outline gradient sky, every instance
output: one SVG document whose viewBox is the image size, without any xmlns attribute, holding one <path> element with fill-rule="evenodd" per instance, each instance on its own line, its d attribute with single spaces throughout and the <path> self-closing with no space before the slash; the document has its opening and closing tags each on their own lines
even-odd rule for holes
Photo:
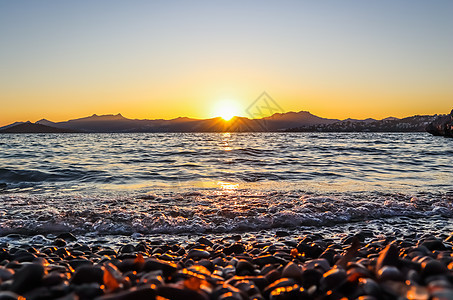
<svg viewBox="0 0 453 300">
<path fill-rule="evenodd" d="M 96 114 L 121 113 L 128 118 L 174 118 L 180 116 L 201 118 L 214 117 L 218 103 L 232 101 L 241 113 L 265 90 L 286 111 L 307 110 L 317 115 L 334 118 L 401 117 L 416 114 L 448 113 L 453 107 L 453 1 L 447 0 L 314 1 L 213 1 L 120 1 L 0 0 L 0 124 L 45 118 L 56 121 Z"/>
</svg>

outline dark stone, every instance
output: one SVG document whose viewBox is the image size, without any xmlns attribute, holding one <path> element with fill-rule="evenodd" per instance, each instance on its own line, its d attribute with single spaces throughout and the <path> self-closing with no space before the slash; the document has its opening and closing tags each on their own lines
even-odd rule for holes
<svg viewBox="0 0 453 300">
<path fill-rule="evenodd" d="M 320 246 L 315 243 L 311 243 L 309 244 L 304 241 L 306 240 L 302 240 L 297 246 L 297 249 L 300 254 L 304 253 L 306 258 L 317 258 L 325 251 Z"/>
<path fill-rule="evenodd" d="M 347 273 L 342 269 L 336 268 L 334 268 L 330 270 L 323 274 L 323 277 L 320 282 L 321 288 L 326 291 L 331 290 L 342 285 L 346 280 L 347 278 Z"/>
<path fill-rule="evenodd" d="M 399 262 L 399 254 L 398 250 L 396 246 L 392 244 L 389 244 L 385 249 L 380 252 L 376 265 L 376 270 L 378 270 L 382 268 L 382 267 L 386 265 L 395 266 L 397 267 Z"/>
<path fill-rule="evenodd" d="M 157 289 L 157 294 L 162 297 L 173 300 L 186 300 L 190 299 L 197 300 L 208 300 L 208 297 L 200 292 L 195 291 L 187 289 L 183 289 L 176 286 L 165 285 L 167 286 L 162 286 Z"/>
<path fill-rule="evenodd" d="M 13 278 L 13 282 L 11 286 L 11 291 L 16 293 L 21 294 L 34 288 L 40 285 L 44 274 L 44 267 L 39 264 L 26 264 L 15 273 Z"/>
<path fill-rule="evenodd" d="M 62 233 L 58 235 L 57 235 L 56 239 L 60 239 L 72 241 L 77 241 L 77 239 L 72 233 L 66 232 L 68 233 Z"/>
<path fill-rule="evenodd" d="M 256 264 L 260 266 L 263 266 L 267 264 L 285 264 L 287 263 L 285 260 L 275 256 L 271 255 L 262 255 L 264 256 L 260 256 L 253 259 L 253 264 Z"/>
<path fill-rule="evenodd" d="M 19 299 L 19 295 L 16 294 L 12 292 L 8 291 L 0 291 L 0 300 L 15 300 Z M 24 297 L 20 298 L 23 299 L 23 298 Z"/>
<path fill-rule="evenodd" d="M 75 273 L 72 278 L 71 283 L 74 284 L 78 285 L 86 283 L 95 283 L 102 284 L 103 282 L 103 276 L 104 272 L 103 271 L 100 267 L 90 266 L 81 266 Z"/>
<path fill-rule="evenodd" d="M 128 245 L 124 245 L 120 247 L 119 252 L 124 254 L 125 253 L 132 253 L 136 251 L 135 247 L 131 244 L 126 244 Z"/>
<path fill-rule="evenodd" d="M 269 285 L 269 283 L 265 277 L 263 276 L 233 276 L 232 278 L 228 279 L 225 283 L 227 284 L 234 285 L 238 282 L 245 281 L 251 281 L 257 286 L 259 290 L 264 290 L 265 287 Z"/>
<path fill-rule="evenodd" d="M 53 245 L 54 245 L 58 247 L 63 247 L 67 245 L 65 244 L 67 244 L 65 240 L 61 238 L 58 238 L 53 241 Z"/>
<path fill-rule="evenodd" d="M 188 258 L 192 258 L 196 260 L 198 259 L 208 258 L 210 257 L 210 253 L 201 249 L 192 249 L 188 252 L 187 257 Z"/>
<path fill-rule="evenodd" d="M 85 266 L 92 266 L 93 264 L 90 260 L 86 259 L 75 259 L 68 261 L 69 265 L 74 269 L 76 270 L 77 269 L 80 267 Z"/>
<path fill-rule="evenodd" d="M 196 242 L 202 245 L 205 245 L 211 247 L 214 245 L 211 241 L 204 237 L 200 237 L 202 238 L 199 238 Z"/>
<path fill-rule="evenodd" d="M 447 249 L 441 240 L 433 239 L 429 240 L 426 240 L 421 243 L 420 246 L 423 246 L 432 251 L 437 250 L 441 250 L 439 251 L 445 250 Z"/>
<path fill-rule="evenodd" d="M 421 275 L 424 279 L 430 276 L 439 275 L 448 273 L 448 271 L 447 267 L 440 262 L 436 260 L 430 260 L 430 261 L 422 263 L 422 268 Z"/>
<path fill-rule="evenodd" d="M 287 278 L 283 278 L 281 279 L 276 281 L 272 283 L 264 289 L 263 295 L 268 299 L 271 292 L 278 288 L 284 287 L 288 287 L 292 286 L 297 283 L 292 279 Z"/>
<path fill-rule="evenodd" d="M 245 251 L 245 247 L 240 243 L 235 243 L 230 246 L 223 249 L 223 251 L 226 255 L 230 255 L 234 253 L 235 254 L 240 254 L 244 252 Z"/>
<path fill-rule="evenodd" d="M 162 270 L 163 273 L 165 277 L 169 276 L 170 275 L 175 272 L 176 272 L 177 268 L 175 264 L 173 264 L 160 260 L 153 258 L 149 258 L 145 260 L 145 263 L 143 268 L 145 271 L 149 271 Z"/>
<path fill-rule="evenodd" d="M 291 234 L 286 231 L 278 230 L 277 229 L 275 236 L 278 237 L 285 237 L 290 235 Z"/>
<path fill-rule="evenodd" d="M 308 288 L 314 285 L 319 286 L 321 278 L 323 277 L 323 273 L 322 272 L 316 269 L 305 269 L 302 273 L 301 281 L 304 288 Z"/>
<path fill-rule="evenodd" d="M 242 259 L 240 260 L 239 260 L 236 266 L 236 273 L 238 276 L 255 275 L 255 269 L 254 265 L 249 262 L 249 261 Z"/>
<path fill-rule="evenodd" d="M 381 281 L 391 280 L 394 281 L 404 281 L 405 278 L 404 277 L 402 273 L 394 266 L 383 266 L 383 267 L 379 269 L 377 278 Z"/>
<path fill-rule="evenodd" d="M 113 294 L 102 296 L 96 299 L 100 300 L 151 300 L 155 299 L 157 294 L 156 290 L 146 287 L 143 287 L 139 288 L 133 288 L 127 291 L 125 291 Z"/>
</svg>

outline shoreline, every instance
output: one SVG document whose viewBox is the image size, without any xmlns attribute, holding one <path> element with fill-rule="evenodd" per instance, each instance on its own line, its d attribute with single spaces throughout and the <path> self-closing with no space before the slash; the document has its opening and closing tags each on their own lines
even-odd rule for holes
<svg viewBox="0 0 453 300">
<path fill-rule="evenodd" d="M 354 227 L 348 234 L 343 232 L 344 228 L 336 228 L 336 237 L 315 233 L 310 233 L 308 229 L 298 234 L 282 230 L 239 234 L 217 234 L 179 236 L 171 240 L 168 235 L 156 235 L 151 239 L 137 235 L 135 241 L 118 240 L 115 245 L 108 244 L 108 239 L 101 236 L 85 242 L 81 237 L 66 233 L 45 237 L 36 235 L 33 241 L 11 245 L 0 244 L 0 277 L 2 281 L 0 296 L 33 299 L 164 299 L 225 299 L 339 299 L 343 297 L 350 299 L 395 299 L 402 296 L 411 299 L 449 299 L 453 294 L 453 234 L 432 232 L 433 233 L 384 234 L 375 229 Z M 410 298 L 415 293 L 418 298 Z"/>
</svg>

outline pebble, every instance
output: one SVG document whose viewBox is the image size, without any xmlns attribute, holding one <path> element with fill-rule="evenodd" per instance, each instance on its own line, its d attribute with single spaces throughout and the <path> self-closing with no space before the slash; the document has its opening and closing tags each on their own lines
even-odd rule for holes
<svg viewBox="0 0 453 300">
<path fill-rule="evenodd" d="M 36 243 L 14 247 L 7 245 L 0 249 L 0 299 L 83 299 L 116 300 L 143 299 L 198 300 L 237 299 L 275 300 L 286 299 L 353 299 L 362 300 L 385 299 L 450 299 L 453 294 L 453 251 L 451 242 L 434 236 L 406 236 L 404 240 L 389 236 L 376 237 L 365 229 L 356 234 L 348 235 L 339 242 L 324 239 L 319 235 L 309 233 L 301 237 L 292 236 L 290 231 L 277 232 L 276 242 L 271 242 L 262 236 L 246 234 L 224 237 L 204 236 L 179 244 L 175 241 L 156 240 L 150 241 L 143 236 L 136 244 L 131 243 L 109 248 L 103 239 L 94 244 L 86 245 L 67 233 L 54 237 L 42 246 L 36 242 L 43 240 L 43 235 L 32 239 Z"/>
</svg>

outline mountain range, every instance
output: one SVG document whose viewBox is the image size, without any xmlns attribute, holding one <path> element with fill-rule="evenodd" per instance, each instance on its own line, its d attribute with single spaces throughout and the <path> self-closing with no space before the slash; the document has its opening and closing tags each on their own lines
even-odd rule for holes
<svg viewBox="0 0 453 300">
<path fill-rule="evenodd" d="M 380 120 L 370 119 L 361 120 L 351 119 L 342 120 L 322 118 L 305 111 L 296 112 L 278 113 L 268 117 L 257 119 L 251 119 L 243 117 L 234 117 L 230 121 L 226 121 L 219 117 L 207 119 L 196 119 L 184 117 L 169 120 L 159 119 L 132 119 L 126 118 L 120 114 L 112 115 L 97 115 L 60 122 L 54 122 L 42 119 L 34 123 L 28 122 L 16 122 L 0 128 L 0 133 L 72 133 L 76 132 L 95 133 L 120 133 L 143 132 L 259 132 L 294 131 L 424 131 L 427 124 L 436 119 L 439 115 L 425 116 L 416 116 L 400 119 L 392 117 Z"/>
</svg>

